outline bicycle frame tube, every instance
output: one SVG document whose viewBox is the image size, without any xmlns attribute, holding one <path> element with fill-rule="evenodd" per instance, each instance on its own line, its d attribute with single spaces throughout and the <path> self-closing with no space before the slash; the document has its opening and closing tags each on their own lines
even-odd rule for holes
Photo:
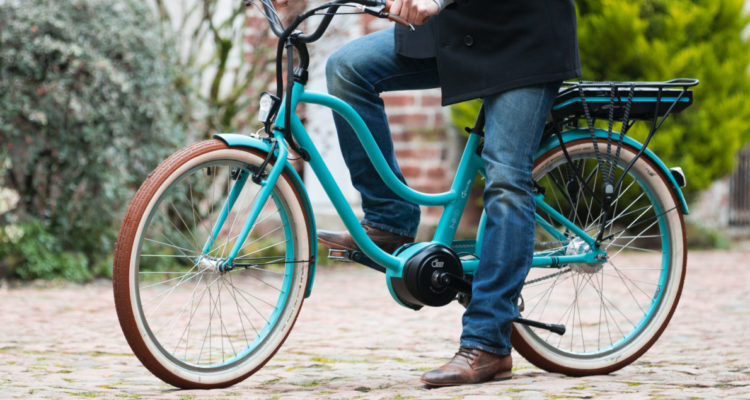
<svg viewBox="0 0 750 400">
<path fill-rule="evenodd" d="M 553 218 L 555 221 L 559 222 L 581 239 L 592 248 L 594 248 L 596 240 L 589 235 L 561 214 L 559 213 L 546 203 L 542 194 L 535 195 L 535 200 L 537 208 L 540 208 Z M 560 239 L 566 236 L 555 230 L 550 224 L 546 224 L 541 226 L 550 233 L 553 231 L 558 232 L 553 234 L 556 238 Z M 542 218 L 535 214 L 537 221 Z"/>
<path fill-rule="evenodd" d="M 432 194 L 425 193 L 414 190 L 396 178 L 395 174 L 391 171 L 384 157 L 380 151 L 369 129 L 359 115 L 351 106 L 339 99 L 330 95 L 311 92 L 304 92 L 303 86 L 298 83 L 295 87 L 296 91 L 302 92 L 299 98 L 300 102 L 322 105 L 332 109 L 342 116 L 352 127 L 379 175 L 386 185 L 400 197 L 411 202 L 423 205 L 433 206 L 450 204 L 457 198 L 457 192 L 452 189 L 447 192 Z M 295 139 L 301 140 L 298 136 L 310 137 L 303 131 L 295 131 Z"/>
<path fill-rule="evenodd" d="M 210 235 L 205 244 L 201 254 L 206 256 L 210 251 L 212 246 L 225 221 L 241 192 L 250 174 L 248 171 L 243 169 L 239 174 L 234 184 L 218 218 Z"/>
<path fill-rule="evenodd" d="M 454 237 L 459 223 L 469 197 L 470 192 L 477 174 L 483 167 L 483 162 L 479 154 L 479 147 L 481 143 L 481 136 L 471 133 L 469 137 L 457 169 L 456 175 L 452 184 L 451 190 L 457 192 L 458 195 L 455 200 L 446 206 L 442 214 L 433 237 L 433 241 L 448 246 L 452 243 Z"/>
<path fill-rule="evenodd" d="M 583 254 L 571 255 L 563 255 L 535 254 L 532 259 L 531 267 L 559 267 L 566 264 L 577 263 L 596 263 L 602 261 L 598 258 L 607 253 L 597 248 L 595 244 L 595 239 L 582 230 L 567 218 L 561 214 L 557 212 L 545 202 L 543 194 L 538 194 L 534 196 L 537 208 L 546 212 L 552 219 L 561 224 L 567 229 L 589 245 L 592 250 Z M 538 225 L 557 239 L 563 241 L 569 240 L 570 238 L 543 219 L 539 214 L 535 213 L 535 220 Z M 481 244 L 482 236 L 477 236 L 478 245 L 476 255 L 477 259 L 472 259 L 462 260 L 462 265 L 465 273 L 472 274 L 478 267 L 481 248 Z M 479 225 L 479 229 L 482 230 L 486 219 L 486 214 L 482 213 L 482 219 Z"/>
<path fill-rule="evenodd" d="M 273 166 L 268 174 L 267 178 L 261 180 L 260 184 L 261 188 L 239 235 L 236 239 L 230 252 L 221 267 L 227 266 L 231 266 L 235 257 L 236 257 L 255 223 L 257 218 L 268 199 L 275 184 L 285 166 L 285 162 L 277 162 Z M 202 254 L 207 256 L 216 237 L 224 224 L 227 217 L 237 198 L 240 194 L 249 176 L 249 171 L 242 169 L 230 192 L 229 196 L 204 247 Z M 278 145 L 278 151 L 277 158 L 280 160 L 285 160 L 288 154 L 288 150 L 284 142 L 281 137 L 280 132 L 275 134 Z"/>
</svg>

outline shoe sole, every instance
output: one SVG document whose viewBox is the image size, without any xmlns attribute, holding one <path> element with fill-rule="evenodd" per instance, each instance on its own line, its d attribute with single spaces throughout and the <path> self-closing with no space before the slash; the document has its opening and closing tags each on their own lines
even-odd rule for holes
<svg viewBox="0 0 750 400">
<path fill-rule="evenodd" d="M 479 384 L 489 382 L 509 380 L 512 378 L 512 371 L 504 371 L 498 373 L 492 378 L 486 381 L 478 382 L 443 382 L 439 383 L 431 382 L 423 379 L 419 379 L 428 389 L 433 388 L 455 386 L 475 384 Z"/>
<path fill-rule="evenodd" d="M 359 249 L 341 245 L 340 243 L 336 243 L 328 241 L 319 237 L 318 236 L 317 241 L 321 244 L 322 244 L 330 249 L 339 250 L 359 251 Z"/>
</svg>

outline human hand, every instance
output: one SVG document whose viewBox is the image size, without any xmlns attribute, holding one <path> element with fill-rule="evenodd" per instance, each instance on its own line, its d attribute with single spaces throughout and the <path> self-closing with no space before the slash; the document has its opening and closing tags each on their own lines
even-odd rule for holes
<svg viewBox="0 0 750 400">
<path fill-rule="evenodd" d="M 416 25 L 422 25 L 428 20 L 430 16 L 435 15 L 440 11 L 437 3 L 433 0 L 394 0 L 390 7 L 390 13 L 394 15 L 398 15 L 410 23 Z"/>
<path fill-rule="evenodd" d="M 282 7 L 286 7 L 288 4 L 288 0 L 273 0 L 274 4 L 275 2 L 277 6 Z"/>
</svg>

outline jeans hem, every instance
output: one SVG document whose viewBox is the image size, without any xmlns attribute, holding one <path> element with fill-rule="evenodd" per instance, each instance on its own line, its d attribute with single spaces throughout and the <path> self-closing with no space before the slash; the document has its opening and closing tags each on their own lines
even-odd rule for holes
<svg viewBox="0 0 750 400">
<path fill-rule="evenodd" d="M 382 230 L 392 233 L 411 238 L 416 238 L 416 232 L 410 232 L 402 229 L 396 228 L 386 224 L 374 222 L 364 219 L 361 221 L 361 224 L 366 225 Z"/>
<path fill-rule="evenodd" d="M 465 347 L 478 349 L 486 352 L 501 356 L 505 356 L 511 354 L 511 349 L 509 348 L 490 346 L 485 345 L 470 341 L 461 340 L 460 347 Z"/>
</svg>

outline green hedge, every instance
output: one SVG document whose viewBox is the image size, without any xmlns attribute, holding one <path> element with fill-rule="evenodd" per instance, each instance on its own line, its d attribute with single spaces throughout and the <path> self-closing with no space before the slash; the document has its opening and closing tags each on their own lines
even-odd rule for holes
<svg viewBox="0 0 750 400">
<path fill-rule="evenodd" d="M 158 162 L 184 142 L 184 129 L 178 121 L 181 110 L 180 94 L 174 87 L 176 59 L 149 9 L 140 2 L 118 2 L 95 0 L 35 1 L 8 0 L 0 3 L 0 167 L 0 277 L 31 279 L 61 276 L 79 282 L 108 271 L 117 228 L 129 198 L 137 186 Z"/>
</svg>

